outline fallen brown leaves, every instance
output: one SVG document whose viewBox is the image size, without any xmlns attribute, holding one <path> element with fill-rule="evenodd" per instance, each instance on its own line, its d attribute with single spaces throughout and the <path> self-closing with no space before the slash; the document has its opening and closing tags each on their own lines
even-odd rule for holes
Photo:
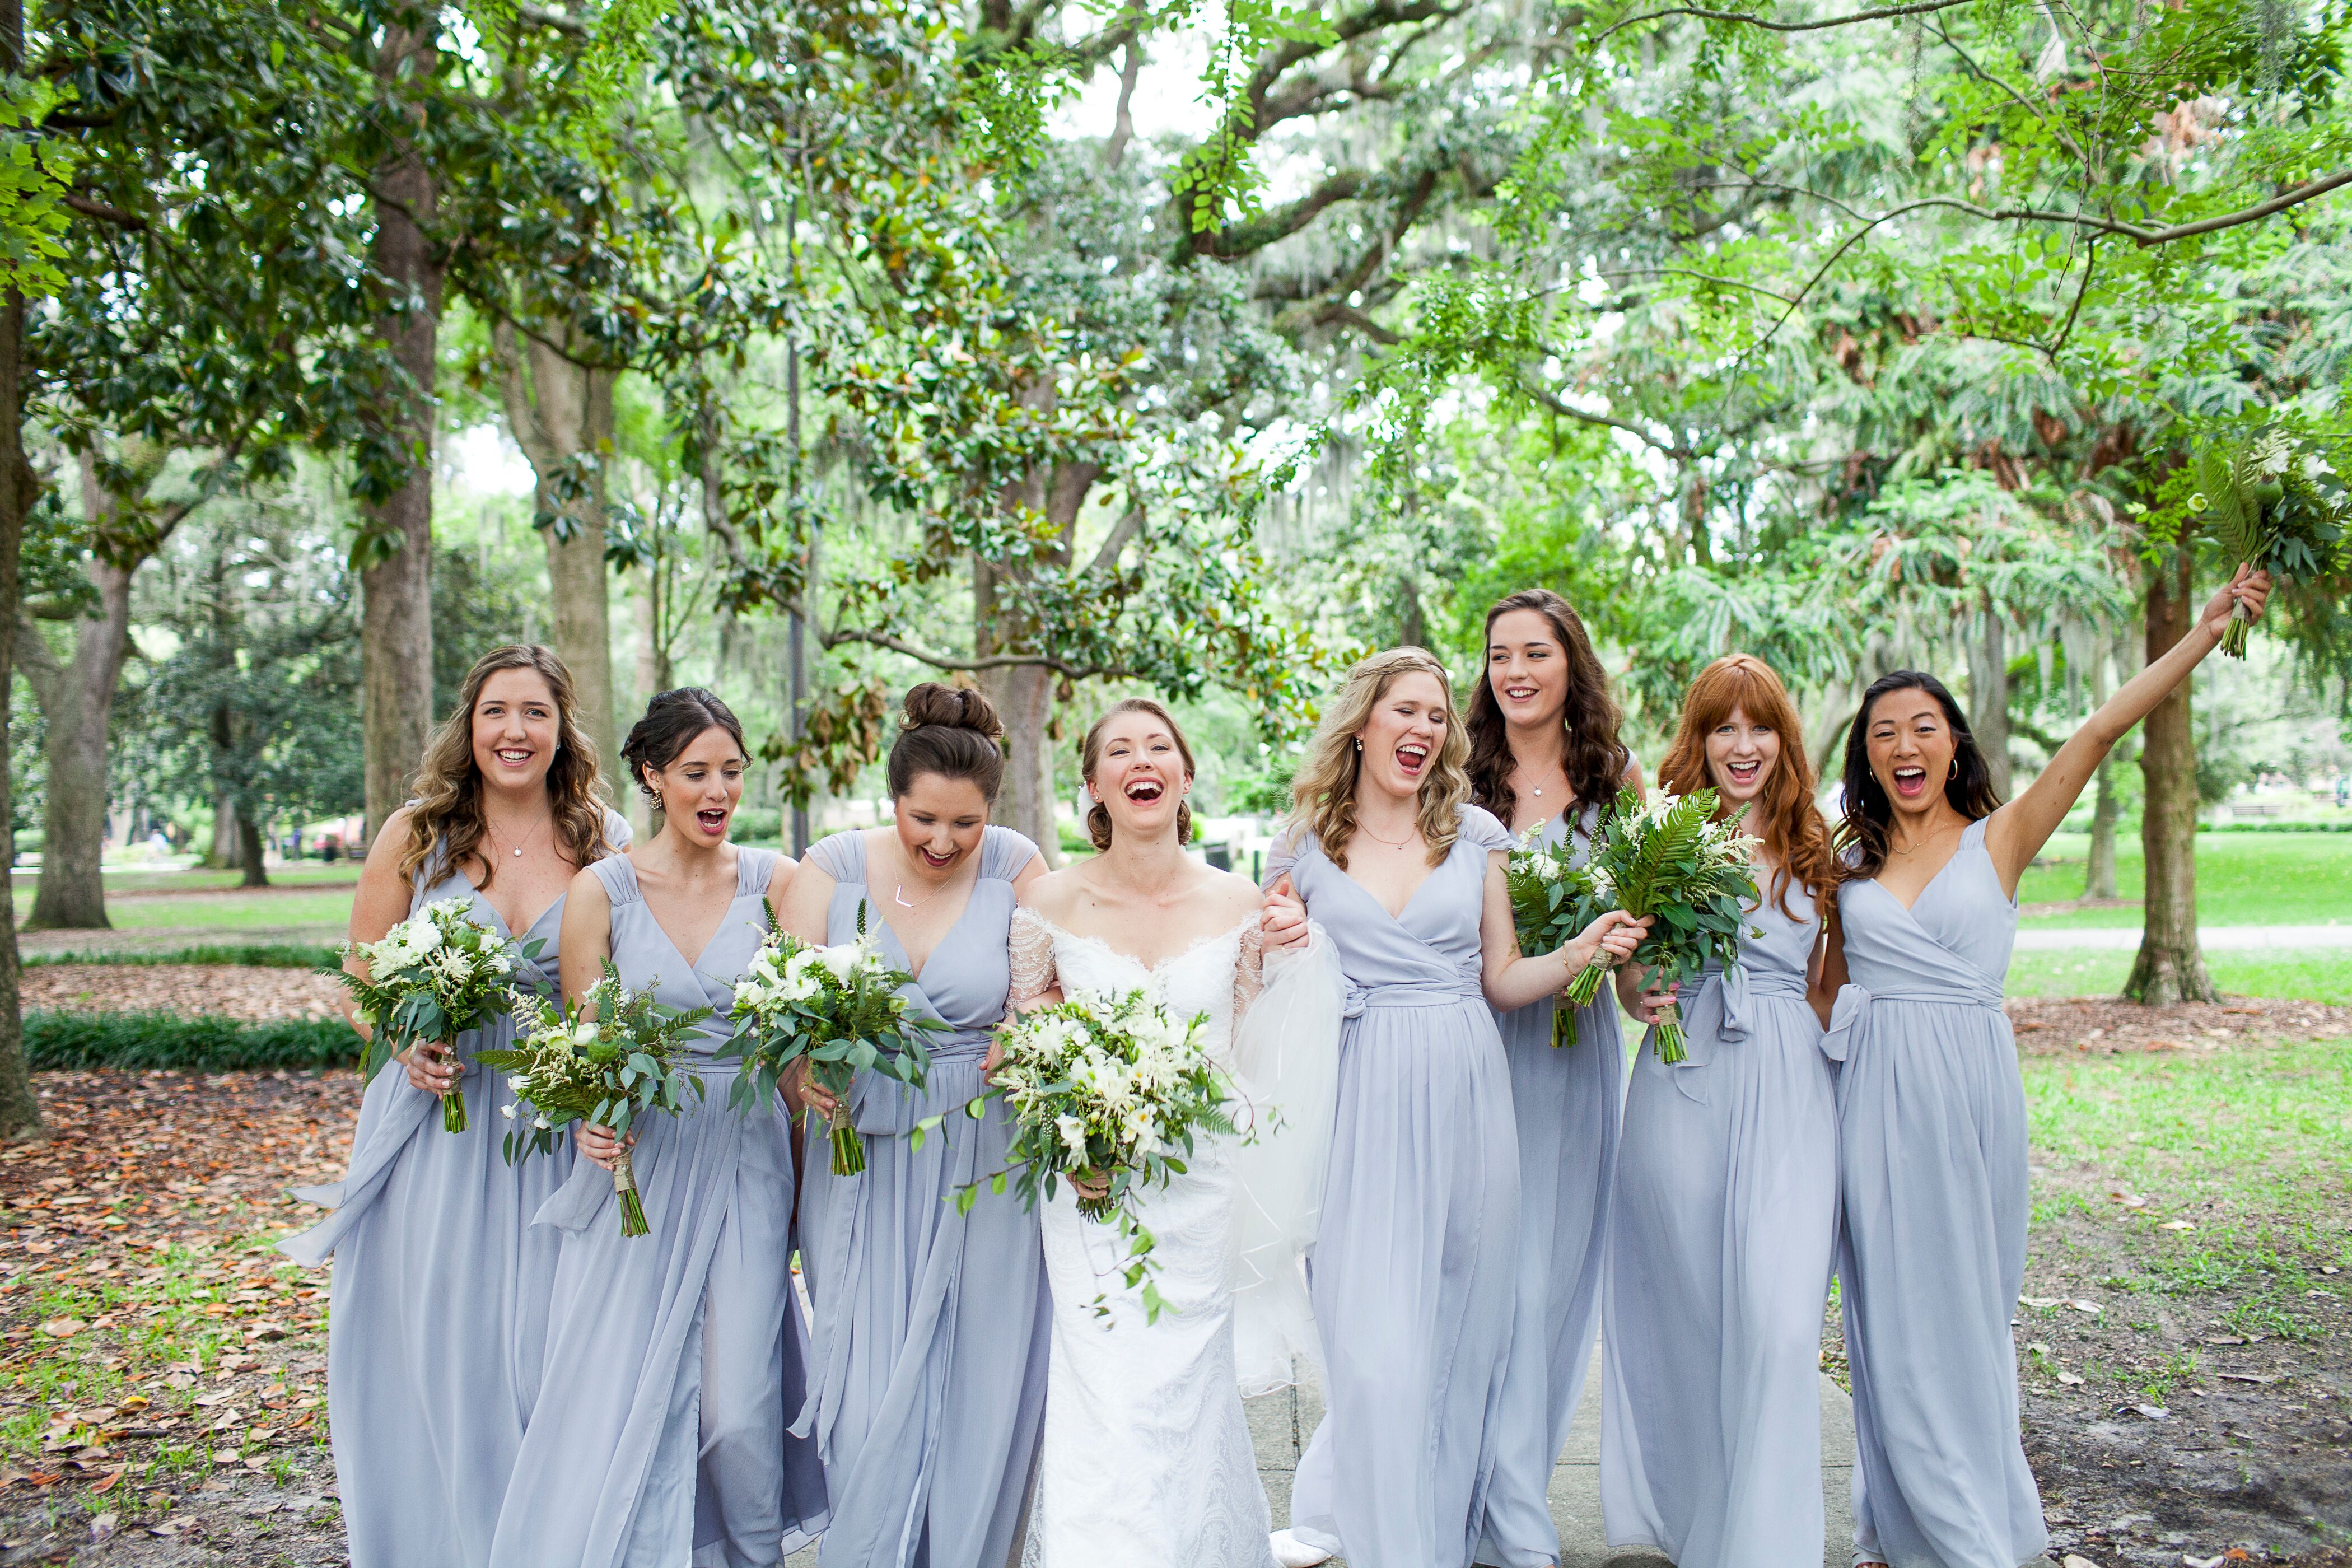
<svg viewBox="0 0 2352 1568">
<path fill-rule="evenodd" d="M 23 1006 L 89 1013 L 159 1010 L 185 1015 L 216 1015 L 248 1022 L 337 1017 L 345 991 L 331 976 L 300 969 L 199 965 L 42 964 L 25 969 L 21 984 Z"/>
<path fill-rule="evenodd" d="M 2248 1045 L 2352 1036 L 2352 1007 L 2288 1000 L 2230 997 L 2221 1004 L 2184 1004 L 2168 1007 L 2152 1007 L 2109 997 L 2092 998 L 2012 998 L 2004 1005 L 2021 1054 L 2048 1056 L 2077 1052 L 2116 1054 L 2126 1052 L 2208 1051 Z"/>
</svg>

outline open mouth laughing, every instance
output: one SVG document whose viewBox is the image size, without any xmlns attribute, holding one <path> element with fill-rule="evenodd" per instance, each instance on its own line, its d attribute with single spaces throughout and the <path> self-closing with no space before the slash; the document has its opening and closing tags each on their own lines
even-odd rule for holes
<svg viewBox="0 0 2352 1568">
<path fill-rule="evenodd" d="M 1726 762 L 1725 772 L 1728 782 L 1740 788 L 1746 788 L 1753 784 L 1760 775 L 1762 764 L 1759 758 L 1746 761 Z"/>
<path fill-rule="evenodd" d="M 1893 778 L 1896 795 L 1905 800 L 1916 800 L 1925 794 L 1928 782 L 1927 771 L 1918 765 L 1899 766 L 1893 770 Z"/>
<path fill-rule="evenodd" d="M 1393 754 L 1400 768 L 1408 778 L 1418 779 L 1428 763 L 1430 753 L 1428 746 L 1421 742 L 1409 741 L 1396 747 Z"/>
<path fill-rule="evenodd" d="M 707 835 L 716 837 L 724 834 L 730 813 L 723 808 L 706 808 L 696 811 L 695 816 L 697 823 Z"/>
<path fill-rule="evenodd" d="M 1144 776 L 1132 779 L 1125 785 L 1122 793 L 1129 802 L 1140 805 L 1155 803 L 1162 799 L 1166 792 L 1164 784 L 1159 779 Z"/>
</svg>

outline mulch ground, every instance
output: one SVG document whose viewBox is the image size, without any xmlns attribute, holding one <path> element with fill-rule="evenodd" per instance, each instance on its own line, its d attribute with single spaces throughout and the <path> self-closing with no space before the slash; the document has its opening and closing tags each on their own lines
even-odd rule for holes
<svg viewBox="0 0 2352 1568">
<path fill-rule="evenodd" d="M 104 1013 L 160 1010 L 186 1015 L 210 1014 L 251 1022 L 331 1018 L 340 1016 L 340 1003 L 348 994 L 331 976 L 309 970 L 220 965 L 37 964 L 22 971 L 21 992 L 24 1007 Z"/>
<path fill-rule="evenodd" d="M 2179 1051 L 2196 1053 L 2277 1041 L 2352 1037 L 2352 1008 L 2302 1001 L 2231 997 L 2218 1005 L 2187 1004 L 2167 1008 L 2152 1008 L 2112 998 L 2017 998 L 2004 1004 L 2021 1054 L 2042 1056 Z"/>
</svg>

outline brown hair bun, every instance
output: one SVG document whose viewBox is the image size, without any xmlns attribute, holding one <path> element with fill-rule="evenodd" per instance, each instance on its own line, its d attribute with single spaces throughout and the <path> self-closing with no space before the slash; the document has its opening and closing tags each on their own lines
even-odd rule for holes
<svg viewBox="0 0 2352 1568">
<path fill-rule="evenodd" d="M 887 773 L 888 790 L 894 800 L 907 795 L 918 776 L 928 774 L 971 781 L 989 803 L 995 802 L 1003 777 L 1002 723 L 984 692 L 926 681 L 909 689 L 903 700 L 901 730 L 889 753 Z"/>
</svg>

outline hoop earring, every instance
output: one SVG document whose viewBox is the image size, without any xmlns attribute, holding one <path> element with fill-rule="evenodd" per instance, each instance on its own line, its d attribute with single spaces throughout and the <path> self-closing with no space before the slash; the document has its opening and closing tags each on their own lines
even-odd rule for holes
<svg viewBox="0 0 2352 1568">
<path fill-rule="evenodd" d="M 1957 779 L 1957 757 L 1954 757 L 1948 773 L 1948 782 L 1951 782 Z"/>
</svg>

